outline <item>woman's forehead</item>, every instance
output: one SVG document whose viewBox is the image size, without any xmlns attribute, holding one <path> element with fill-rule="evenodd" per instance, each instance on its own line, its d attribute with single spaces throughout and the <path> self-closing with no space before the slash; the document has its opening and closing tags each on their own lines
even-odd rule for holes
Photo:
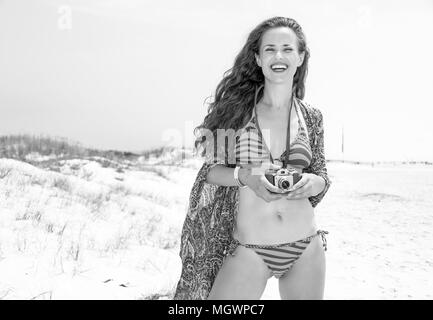
<svg viewBox="0 0 433 320">
<path fill-rule="evenodd" d="M 280 27 L 276 28 L 273 28 L 268 30 L 263 34 L 261 44 L 262 47 L 268 45 L 285 45 L 283 44 L 292 45 L 296 45 L 298 40 L 296 35 L 294 31 L 291 29 L 287 27 Z"/>
</svg>

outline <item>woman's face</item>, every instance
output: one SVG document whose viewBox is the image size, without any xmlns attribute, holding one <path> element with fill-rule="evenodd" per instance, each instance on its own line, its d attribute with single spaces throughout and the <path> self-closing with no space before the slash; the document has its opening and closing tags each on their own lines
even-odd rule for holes
<svg viewBox="0 0 433 320">
<path fill-rule="evenodd" d="M 287 27 L 276 27 L 268 30 L 263 34 L 259 50 L 259 54 L 255 54 L 257 64 L 262 68 L 262 71 L 266 79 L 271 82 L 276 83 L 292 82 L 295 73 L 298 67 L 302 65 L 304 57 L 304 51 L 299 55 L 298 48 L 298 40 L 296 35 L 293 30 Z"/>
</svg>

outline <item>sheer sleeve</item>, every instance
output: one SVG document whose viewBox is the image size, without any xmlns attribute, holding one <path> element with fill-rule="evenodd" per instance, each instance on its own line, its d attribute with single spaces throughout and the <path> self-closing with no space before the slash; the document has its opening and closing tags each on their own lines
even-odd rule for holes
<svg viewBox="0 0 433 320">
<path fill-rule="evenodd" d="M 309 137 L 314 139 L 313 148 L 312 152 L 313 152 L 312 160 L 309 167 L 303 172 L 311 173 L 315 174 L 321 177 L 325 180 L 325 186 L 323 190 L 318 194 L 309 198 L 310 201 L 313 207 L 316 207 L 317 205 L 323 198 L 329 189 L 332 182 L 329 177 L 327 172 L 325 155 L 324 148 L 324 133 L 323 116 L 320 110 L 316 108 L 313 108 L 314 112 L 316 116 L 316 125 L 314 128 L 314 137 Z"/>
<path fill-rule="evenodd" d="M 237 162 L 236 153 L 236 146 L 237 136 L 235 131 L 231 129 L 227 130 L 217 130 L 203 145 L 204 159 L 204 163 L 210 166 L 209 169 L 219 164 L 224 165 L 228 167 L 235 167 Z"/>
</svg>

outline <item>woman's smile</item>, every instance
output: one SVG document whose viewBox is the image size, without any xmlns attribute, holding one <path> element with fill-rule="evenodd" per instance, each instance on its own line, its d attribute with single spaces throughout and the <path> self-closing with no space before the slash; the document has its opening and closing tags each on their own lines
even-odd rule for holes
<svg viewBox="0 0 433 320">
<path fill-rule="evenodd" d="M 284 72 L 288 69 L 288 65 L 283 63 L 274 63 L 276 64 L 272 64 L 270 67 L 273 72 L 275 72 L 279 73 Z"/>
</svg>

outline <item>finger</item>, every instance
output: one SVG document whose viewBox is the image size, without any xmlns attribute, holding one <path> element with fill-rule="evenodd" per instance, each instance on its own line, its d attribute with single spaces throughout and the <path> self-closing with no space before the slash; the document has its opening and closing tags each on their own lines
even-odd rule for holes
<svg viewBox="0 0 433 320">
<path fill-rule="evenodd" d="M 299 188 L 300 188 L 305 185 L 308 181 L 307 177 L 304 175 L 303 175 L 300 180 L 296 183 L 290 188 L 289 187 L 288 191 L 293 191 Z"/>
<path fill-rule="evenodd" d="M 295 195 L 289 195 L 285 198 L 288 200 L 298 200 L 303 198 L 305 198 L 299 195 L 293 196 Z"/>
<path fill-rule="evenodd" d="M 265 188 L 263 186 L 262 193 L 262 198 L 266 200 L 268 202 L 278 200 L 282 198 L 284 197 L 280 194 L 275 194 L 271 192 L 270 192 Z"/>
<path fill-rule="evenodd" d="M 308 183 L 294 191 L 290 192 L 287 196 L 288 198 L 293 199 L 303 198 L 309 195 L 310 189 L 311 187 L 309 183 Z"/>
<path fill-rule="evenodd" d="M 278 194 L 273 194 L 269 192 L 265 197 L 266 197 L 268 203 L 269 202 L 279 200 L 283 198 L 283 196 Z"/>
<path fill-rule="evenodd" d="M 262 182 L 264 187 L 269 191 L 276 193 L 283 193 L 283 191 L 279 188 L 270 183 L 266 178 L 266 177 L 263 176 L 261 180 Z"/>
<path fill-rule="evenodd" d="M 296 198 L 300 196 L 302 197 L 305 193 L 305 189 L 301 190 L 301 188 L 295 191 L 291 192 L 288 195 L 287 193 L 287 198 L 291 198 L 292 199 Z"/>
<path fill-rule="evenodd" d="M 300 193 L 292 194 L 294 193 L 289 193 L 286 197 L 286 199 L 291 200 L 295 200 L 300 199 L 306 197 L 305 193 Z"/>
</svg>

